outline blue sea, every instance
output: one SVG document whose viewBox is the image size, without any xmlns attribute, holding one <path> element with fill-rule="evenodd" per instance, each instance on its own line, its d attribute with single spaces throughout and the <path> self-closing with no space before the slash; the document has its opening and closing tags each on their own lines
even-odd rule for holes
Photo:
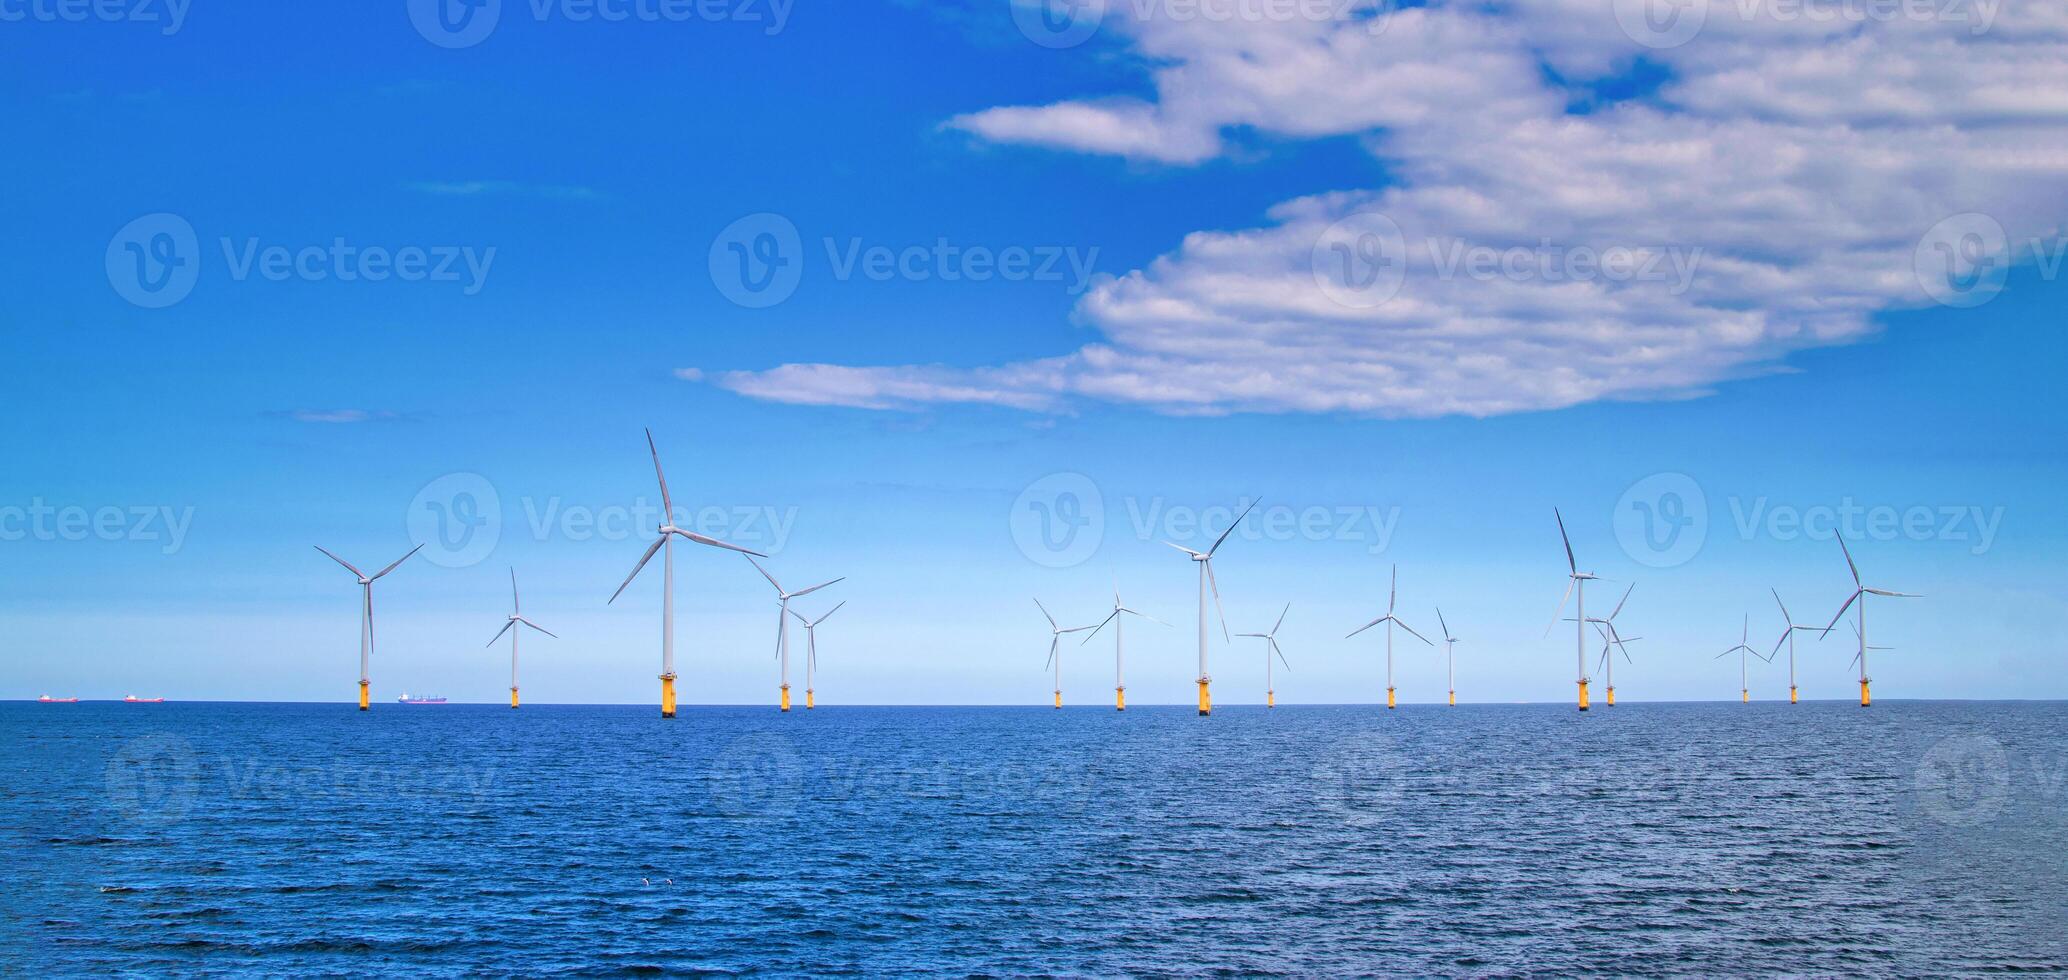
<svg viewBox="0 0 2068 980">
<path fill-rule="evenodd" d="M 2068 969 L 2068 704 L 1880 702 L 1866 711 L 1850 703 L 1620 705 L 1583 714 L 1559 706 L 1219 707 L 1209 719 L 1179 707 L 1092 708 L 687 708 L 671 722 L 651 707 L 318 705 L 314 704 L 1 704 L 0 834 L 9 892 L 0 912 L 0 974 L 192 972 L 507 974 L 674 972 L 1052 974 L 1933 974 Z"/>
</svg>

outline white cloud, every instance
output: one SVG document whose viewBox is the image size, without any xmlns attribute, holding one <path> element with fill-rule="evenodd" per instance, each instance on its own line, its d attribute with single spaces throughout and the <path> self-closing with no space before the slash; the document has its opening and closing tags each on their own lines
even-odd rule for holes
<svg viewBox="0 0 2068 980">
<path fill-rule="evenodd" d="M 2011 245 L 2059 235 L 2068 187 L 2068 3 L 1972 1 L 1966 20 L 1782 20 L 1776 6 L 1715 0 L 1691 43 L 1655 50 L 1632 40 L 1601 0 L 1536 0 L 1499 7 L 1440 2 L 1394 13 L 1377 33 L 1364 21 L 1251 23 L 1130 17 L 1111 23 L 1153 67 L 1154 102 L 1103 97 L 970 113 L 949 123 L 986 139 L 1186 166 L 1224 153 L 1222 133 L 1239 126 L 1288 139 L 1360 135 L 1398 183 L 1288 200 L 1255 229 L 1195 233 L 1147 267 L 1097 284 L 1076 311 L 1104 340 L 1063 356 L 992 368 L 792 366 L 714 376 L 715 384 L 761 399 L 883 409 L 960 401 L 1054 412 L 1081 398 L 1136 404 L 1171 413 L 1342 411 L 1388 416 L 1483 415 L 1561 407 L 1595 400 L 1697 396 L 1718 382 L 1777 369 L 1792 350 L 1850 342 L 1872 333 L 1875 313 L 1929 301 L 1914 263 L 1938 258 L 1924 236 L 1946 217 L 1977 211 L 2001 224 Z M 1350 240 L 1326 237 L 1335 222 L 1367 210 L 1384 213 L 1401 231 L 1389 252 L 1403 278 L 1384 303 L 1342 302 L 1344 270 L 1368 271 Z M 1641 55 L 1669 70 L 1656 93 L 1576 114 L 1583 87 L 1622 71 Z M 1649 274 L 1601 272 L 1609 255 L 1652 264 Z M 1957 268 L 2004 258 L 1964 252 Z"/>
</svg>

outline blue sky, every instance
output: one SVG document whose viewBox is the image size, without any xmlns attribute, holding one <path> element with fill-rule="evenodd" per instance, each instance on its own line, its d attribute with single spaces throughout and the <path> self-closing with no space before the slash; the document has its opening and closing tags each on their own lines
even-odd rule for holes
<svg viewBox="0 0 2068 980">
<path fill-rule="evenodd" d="M 1342 635 L 1381 612 L 1388 565 L 1401 565 L 1401 615 L 1428 634 L 1438 603 L 1457 635 L 1461 699 L 1563 701 L 1573 678 L 1570 632 L 1542 635 L 1565 583 L 1552 508 L 1562 508 L 1584 565 L 1636 590 L 1623 620 L 1637 659 L 1616 676 L 1628 699 L 1734 698 L 1736 666 L 1716 660 L 1749 611 L 1757 647 L 1780 629 L 1768 588 L 1778 586 L 1802 620 L 1828 618 L 1848 589 L 1830 537 L 1740 522 L 1851 504 L 1928 515 L 1914 529 L 1868 529 L 1852 543 L 1869 582 L 1929 596 L 1871 610 L 1882 697 L 2060 697 L 2063 564 L 2062 283 L 2040 263 L 2019 263 L 1989 302 L 1966 310 L 1875 291 L 1932 221 L 1828 243 L 1761 210 L 1714 219 L 1783 240 L 1683 223 L 1662 241 L 1717 257 L 1694 316 L 1661 294 L 1567 316 L 1541 293 L 1496 312 L 1471 306 L 1503 284 L 1433 285 L 1411 262 L 1402 296 L 1442 345 L 1417 347 L 1424 325 L 1386 321 L 1357 336 L 1274 309 L 1227 269 L 1269 265 L 1313 194 L 1376 194 L 1415 239 L 1438 235 L 1441 152 L 1492 99 L 1433 100 L 1414 121 L 1307 118 L 1301 105 L 1252 112 L 1179 31 L 1122 18 L 1075 48 L 1029 44 L 1003 3 L 941 9 L 853 4 L 795 11 L 773 37 L 754 24 L 538 21 L 514 2 L 481 44 L 448 50 L 413 29 L 403 3 L 341 9 L 194 9 L 169 37 L 150 24 L 19 22 L 0 30 L 7 265 L 0 528 L 0 694 L 343 701 L 356 681 L 354 584 L 310 545 L 378 566 L 409 549 L 426 486 L 491 486 L 498 502 L 492 550 L 412 562 L 377 587 L 376 698 L 426 689 L 481 702 L 502 697 L 506 657 L 482 646 L 506 615 L 508 567 L 519 568 L 529 614 L 562 637 L 526 646 L 527 700 L 647 703 L 658 664 L 658 569 L 604 606 L 647 542 L 646 530 L 590 532 L 540 515 L 626 510 L 656 497 L 641 428 L 653 427 L 679 506 L 720 509 L 714 529 L 770 551 L 787 586 L 849 576 L 800 609 L 849 602 L 821 633 L 825 703 L 1041 703 L 1049 693 L 1037 596 L 1067 621 L 1102 617 L 1116 578 L 1130 604 L 1179 625 L 1130 630 L 1130 701 L 1185 702 L 1194 668 L 1192 567 L 1160 539 L 1199 545 L 1183 514 L 1261 496 L 1260 516 L 1317 531 L 1242 532 L 1217 561 L 1231 628 L 1259 630 L 1290 600 L 1280 701 L 1381 701 L 1379 641 Z M 687 701 L 764 704 L 775 697 L 771 590 L 735 555 L 678 551 L 679 653 Z M 1077 256 L 1101 281 L 841 277 L 837 254 L 939 243 Z M 494 252 L 478 282 L 238 274 L 239 252 L 340 241 L 355 249 Z M 1690 65 L 1552 51 L 1540 56 L 1653 127 L 1715 110 Z M 737 218 L 780 214 L 801 240 L 796 292 L 766 309 L 736 305 L 710 272 L 713 243 Z M 133 220 L 163 212 L 193 228 L 197 279 L 177 303 L 154 309 L 126 300 L 107 254 Z M 1707 499 L 1700 550 L 1667 566 L 1628 535 L 1632 486 L 1680 473 Z M 1098 544 L 1069 566 L 1014 534 L 1015 506 L 1080 483 L 1102 502 Z M 2012 238 L 2058 236 L 2059 201 L 2026 210 L 2019 188 L 1978 202 L 1946 190 L 1943 214 L 1994 207 Z M 1493 237 L 1611 242 L 1637 222 L 1535 212 Z M 1803 647 L 1804 696 L 1846 698 L 1850 635 Z M 1214 641 L 1217 699 L 1261 701 L 1260 651 Z M 1111 696 L 1111 646 L 1066 651 L 1065 699 L 1100 704 Z M 1861 277 L 1805 287 L 1838 312 L 1801 313 L 1803 289 L 1740 286 L 1739 259 L 1795 274 Z M 1442 699 L 1440 659 L 1403 645 L 1396 668 L 1403 701 Z M 110 534 L 33 525 L 37 507 L 121 510 Z M 1159 321 L 1141 310 L 1198 307 L 1208 295 L 1241 312 Z M 1780 669 L 1755 664 L 1754 696 L 1783 694 Z M 1497 201 L 1507 175 L 1457 177 Z M 1690 198 L 1726 212 L 1737 185 Z M 1661 242 L 1650 222 L 1621 241 Z"/>
</svg>

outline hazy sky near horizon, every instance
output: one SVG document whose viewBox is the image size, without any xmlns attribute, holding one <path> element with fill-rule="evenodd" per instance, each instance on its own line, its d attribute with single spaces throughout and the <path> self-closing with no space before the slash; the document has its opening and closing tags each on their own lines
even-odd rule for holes
<svg viewBox="0 0 2068 980">
<path fill-rule="evenodd" d="M 427 549 L 377 586 L 374 691 L 499 701 L 507 684 L 508 572 L 518 570 L 526 613 L 561 637 L 524 640 L 527 701 L 652 702 L 659 663 L 659 567 L 605 605 L 650 539 L 659 499 L 642 429 L 652 427 L 682 521 L 763 552 L 789 588 L 847 575 L 797 608 L 845 607 L 821 629 L 821 703 L 1044 703 L 1047 632 L 1034 596 L 1071 626 L 1103 618 L 1113 595 L 1175 626 L 1128 625 L 1130 702 L 1187 702 L 1195 668 L 1196 576 L 1166 540 L 1201 548 L 1251 499 L 1262 503 L 1215 561 L 1231 630 L 1264 630 L 1288 601 L 1281 702 L 1383 701 L 1383 636 L 1345 634 L 1384 611 L 1389 567 L 1399 565 L 1400 616 L 1433 639 L 1438 605 L 1455 635 L 1462 701 L 1568 700 L 1575 668 L 1570 624 L 1544 634 L 1566 582 L 1553 508 L 1562 510 L 1598 613 L 1629 587 L 1621 698 L 1733 699 L 1740 625 L 1765 650 L 1782 628 L 1773 588 L 1802 622 L 1826 623 L 1851 587 L 1832 529 L 1846 533 L 1867 584 L 1926 595 L 1869 608 L 1878 697 L 2063 698 L 2065 455 L 2062 223 L 2068 192 L 2068 14 L 2038 1 L 1993 6 L 1990 21 L 1746 22 L 1717 2 L 1688 37 L 1563 0 L 1204 19 L 1184 5 L 1114 2 L 1095 25 L 1007 3 L 795 5 L 727 0 L 698 15 L 657 4 L 493 3 L 475 10 L 399 1 L 345 7 L 156 8 L 159 21 L 27 17 L 0 26 L 5 107 L 0 386 L 0 695 L 346 701 L 357 679 L 357 586 L 312 545 L 374 568 L 423 543 Z M 739 556 L 686 544 L 677 550 L 678 664 L 686 702 L 773 703 L 774 594 Z M 1799 641 L 1804 697 L 1852 697 L 1850 632 Z M 1262 701 L 1262 647 L 1213 630 L 1217 700 Z M 1065 700 L 1110 702 L 1113 646 L 1065 646 Z M 1439 652 L 1400 635 L 1394 656 L 1403 701 L 1443 699 Z M 1753 696 L 1785 697 L 1784 668 L 1754 663 Z"/>
</svg>

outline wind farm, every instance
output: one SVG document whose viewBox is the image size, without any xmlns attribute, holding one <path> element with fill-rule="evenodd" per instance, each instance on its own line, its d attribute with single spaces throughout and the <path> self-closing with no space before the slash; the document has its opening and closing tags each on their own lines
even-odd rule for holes
<svg viewBox="0 0 2068 980">
<path fill-rule="evenodd" d="M 1086 636 L 1082 643 L 1087 644 L 1109 622 L 1114 628 L 1115 656 L 1115 711 L 1126 711 L 1126 706 L 1124 666 L 1125 654 L 1123 629 L 1124 625 L 1123 616 L 1136 616 L 1169 627 L 1169 623 L 1127 607 L 1122 602 L 1116 580 L 1114 587 L 1112 612 Z M 1057 683 L 1058 693 L 1061 686 Z"/>
<path fill-rule="evenodd" d="M 781 711 L 788 712 L 791 708 L 789 676 L 788 621 L 790 613 L 789 603 L 791 599 L 807 595 L 842 581 L 844 577 L 835 579 L 792 592 L 786 591 L 770 572 L 750 555 L 747 559 L 754 566 L 776 591 L 779 605 L 776 644 L 776 658 L 780 664 L 779 706 Z"/>
</svg>

